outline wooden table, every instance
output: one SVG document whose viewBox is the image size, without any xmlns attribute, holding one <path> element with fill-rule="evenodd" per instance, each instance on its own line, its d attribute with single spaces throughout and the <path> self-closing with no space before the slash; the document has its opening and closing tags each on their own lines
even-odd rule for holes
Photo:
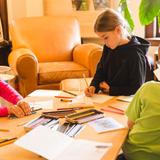
<svg viewBox="0 0 160 160">
<path fill-rule="evenodd" d="M 128 132 L 128 128 L 113 131 L 107 132 L 100 134 L 96 133 L 95 130 L 88 125 L 86 125 L 86 127 L 75 137 L 77 138 L 81 138 L 91 140 L 95 140 L 101 142 L 108 142 L 113 144 L 113 145 L 109 151 L 103 156 L 102 160 L 115 160 L 119 152 Z M 22 118 L 12 119 L 8 119 L 7 117 L 1 118 L 0 119 L 0 128 L 10 129 L 10 132 L 0 132 L 0 138 L 2 138 L 19 137 L 25 134 L 25 132 L 22 124 L 29 121 L 34 118 L 41 114 L 42 111 L 38 111 L 35 115 L 27 116 Z M 13 144 L 9 144 L 0 148 L 0 160 L 44 160 L 44 158 L 36 154 L 21 148 Z M 117 101 L 115 96 L 114 98 L 102 104 L 97 105 L 97 109 L 103 106 L 106 106 L 112 104 L 122 107 L 124 107 L 129 104 L 128 103 L 128 102 Z M 111 116 L 123 124 L 126 125 L 127 120 L 126 116 L 109 112 L 105 112 L 106 116 Z M 54 98 L 52 97 L 43 96 L 44 99 L 48 99 L 52 100 Z M 29 97 L 29 100 L 34 99 L 34 100 L 39 98 L 32 96 L 34 97 Z M 61 92 L 57 91 L 58 95 Z M 40 96 L 39 99 L 41 99 Z M 55 91 L 54 94 L 55 96 Z"/>
</svg>

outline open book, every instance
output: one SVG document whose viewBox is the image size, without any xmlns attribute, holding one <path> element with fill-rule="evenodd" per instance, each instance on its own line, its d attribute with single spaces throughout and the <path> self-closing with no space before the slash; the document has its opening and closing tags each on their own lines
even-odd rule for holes
<svg viewBox="0 0 160 160">
<path fill-rule="evenodd" d="M 49 160 L 83 160 L 81 159 L 88 160 L 100 160 L 103 156 L 108 150 L 111 146 L 111 144 L 109 143 L 105 143 L 92 141 L 80 139 L 74 139 L 67 136 L 57 131 L 54 131 L 44 126 L 39 126 L 34 129 L 20 138 L 15 142 L 15 144 L 26 149 L 38 154 Z"/>
</svg>

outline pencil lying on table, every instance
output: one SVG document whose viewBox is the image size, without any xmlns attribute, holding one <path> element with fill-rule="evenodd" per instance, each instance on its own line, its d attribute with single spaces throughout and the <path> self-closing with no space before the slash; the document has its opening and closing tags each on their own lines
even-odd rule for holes
<svg viewBox="0 0 160 160">
<path fill-rule="evenodd" d="M 77 96 L 77 94 L 64 90 L 61 90 L 64 92 L 74 96 Z"/>
<path fill-rule="evenodd" d="M 13 137 L 15 138 L 5 139 L 1 139 L 0 142 L 0 147 L 14 142 L 17 138 L 18 137 Z"/>
<path fill-rule="evenodd" d="M 109 109 L 105 108 L 101 108 L 102 111 L 105 111 L 114 113 L 124 115 L 124 112 L 116 111 L 117 110 L 112 110 L 108 108 Z"/>
<path fill-rule="evenodd" d="M 110 106 L 111 105 L 108 106 L 104 108 L 105 107 L 101 108 L 101 110 L 105 111 L 119 114 L 124 115 L 124 111 L 123 110 L 116 107 Z"/>
<path fill-rule="evenodd" d="M 123 112 L 125 111 L 121 109 L 116 107 L 112 106 L 109 105 L 108 107 L 116 110 L 122 112 Z"/>
<path fill-rule="evenodd" d="M 94 108 L 94 106 L 87 106 L 85 107 L 73 107 L 63 108 L 59 108 L 56 110 L 69 110 L 73 109 L 74 110 L 87 109 Z"/>
<path fill-rule="evenodd" d="M 11 130 L 5 129 L 0 129 L 0 132 L 9 132 Z"/>
</svg>

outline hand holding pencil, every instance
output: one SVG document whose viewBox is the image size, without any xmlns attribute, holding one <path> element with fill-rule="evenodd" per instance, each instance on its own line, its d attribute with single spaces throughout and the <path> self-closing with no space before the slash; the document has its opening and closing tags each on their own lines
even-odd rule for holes
<svg viewBox="0 0 160 160">
<path fill-rule="evenodd" d="M 87 82 L 85 74 L 83 74 L 83 77 L 86 84 L 86 88 L 87 87 L 84 92 L 86 93 L 84 94 L 88 97 L 92 97 L 94 95 L 95 91 L 95 87 L 93 86 L 89 86 L 88 82 Z"/>
</svg>

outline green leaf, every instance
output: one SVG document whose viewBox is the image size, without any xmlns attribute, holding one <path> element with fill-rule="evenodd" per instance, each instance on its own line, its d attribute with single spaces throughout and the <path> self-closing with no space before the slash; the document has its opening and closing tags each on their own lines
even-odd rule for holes
<svg viewBox="0 0 160 160">
<path fill-rule="evenodd" d="M 120 5 L 121 11 L 121 12 L 128 23 L 130 28 L 130 31 L 133 31 L 134 27 L 134 23 L 129 10 L 128 7 L 127 0 L 120 0 L 119 7 Z"/>
<path fill-rule="evenodd" d="M 153 23 L 154 18 L 159 15 L 160 11 L 160 0 L 141 0 L 140 6 L 139 9 L 139 18 L 142 25 L 147 25 L 151 23 L 152 21 Z"/>
</svg>

